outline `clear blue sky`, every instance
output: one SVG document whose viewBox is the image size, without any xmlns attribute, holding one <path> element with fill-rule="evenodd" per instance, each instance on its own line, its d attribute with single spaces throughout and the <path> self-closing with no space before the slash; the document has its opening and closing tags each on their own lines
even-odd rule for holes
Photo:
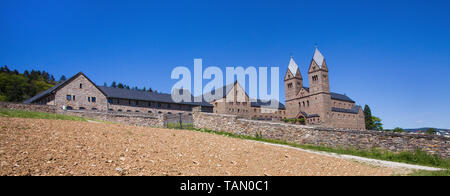
<svg viewBox="0 0 450 196">
<path fill-rule="evenodd" d="M 450 129 L 450 1 L 415 0 L 401 1 L 344 0 L 298 1 L 152 1 L 42 0 L 0 0 L 0 63 L 22 71 L 26 69 L 46 70 L 58 78 L 63 74 L 68 77 L 82 70 L 97 84 L 116 82 L 124 82 L 132 86 L 146 86 L 167 93 L 176 81 L 170 79 L 171 70 L 177 66 L 193 67 L 193 58 L 203 58 L 204 66 L 280 66 L 280 80 L 287 69 L 290 54 L 294 56 L 305 79 L 308 65 L 313 55 L 314 45 L 318 44 L 328 63 L 332 91 L 345 93 L 362 105 L 367 104 L 371 106 L 374 115 L 381 117 L 387 128 L 400 127 L 408 128 L 430 126 Z M 281 87 L 281 98 L 284 103 L 284 89 Z"/>
</svg>

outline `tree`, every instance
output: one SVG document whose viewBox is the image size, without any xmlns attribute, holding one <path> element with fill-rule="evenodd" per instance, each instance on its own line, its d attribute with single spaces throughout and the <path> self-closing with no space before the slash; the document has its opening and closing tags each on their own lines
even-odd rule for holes
<svg viewBox="0 0 450 196">
<path fill-rule="evenodd" d="M 374 128 L 373 123 L 371 110 L 369 106 L 367 105 L 365 105 L 364 110 L 365 119 L 366 129 L 369 130 L 373 130 Z"/>
<path fill-rule="evenodd" d="M 110 87 L 117 88 L 117 85 L 115 81 L 113 81 L 111 85 L 112 86 Z"/>
<path fill-rule="evenodd" d="M 28 70 L 25 70 L 23 75 L 28 78 L 29 78 L 30 74 L 29 74 Z"/>
<path fill-rule="evenodd" d="M 50 81 L 50 75 L 45 71 L 43 71 L 42 74 L 43 79 L 46 81 Z"/>
<path fill-rule="evenodd" d="M 426 130 L 426 134 L 433 135 L 437 133 L 437 130 L 433 128 L 430 128 Z"/>
<path fill-rule="evenodd" d="M 373 129 L 374 130 L 382 131 L 383 129 L 382 125 L 383 127 L 383 125 L 381 121 L 382 121 L 379 117 L 373 116 L 372 115 Z"/>
<path fill-rule="evenodd" d="M 65 75 L 62 75 L 59 80 L 61 82 L 68 80 L 67 79 Z"/>
<path fill-rule="evenodd" d="M 123 89 L 125 87 L 122 83 L 118 83 L 117 88 Z"/>
<path fill-rule="evenodd" d="M 393 132 L 401 133 L 405 131 L 401 128 L 397 127 L 394 129 L 393 128 Z"/>
</svg>

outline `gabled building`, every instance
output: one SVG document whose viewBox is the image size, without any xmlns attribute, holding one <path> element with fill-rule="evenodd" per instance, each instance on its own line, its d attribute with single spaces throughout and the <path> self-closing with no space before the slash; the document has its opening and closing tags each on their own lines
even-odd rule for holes
<svg viewBox="0 0 450 196">
<path fill-rule="evenodd" d="M 316 48 L 308 70 L 309 87 L 304 86 L 303 82 L 303 78 L 297 65 L 293 58 L 291 57 L 287 71 L 284 78 L 285 92 L 287 118 L 305 119 L 306 124 L 313 125 L 320 125 L 337 128 L 358 129 L 365 129 L 365 124 L 364 115 L 361 106 L 357 106 L 353 100 L 344 94 L 335 93 L 330 91 L 329 77 L 328 72 L 328 66 L 322 53 Z"/>
<path fill-rule="evenodd" d="M 171 94 L 158 93 L 154 92 L 148 92 L 126 89 L 98 86 L 93 82 L 84 74 L 81 72 L 47 90 L 25 101 L 24 103 L 31 104 L 38 104 L 55 105 L 64 110 L 82 110 L 105 111 L 144 113 L 164 113 L 168 114 L 178 112 L 191 112 L 193 107 L 201 106 L 203 112 L 212 112 L 212 105 L 206 102 L 182 102 L 178 103 L 172 100 Z"/>
<path fill-rule="evenodd" d="M 227 85 L 221 88 L 214 90 L 216 92 L 222 92 L 220 96 L 213 96 L 214 100 L 210 102 L 213 106 L 213 113 L 236 115 L 247 119 L 264 120 L 280 121 L 285 118 L 286 113 L 285 106 L 277 100 L 265 100 L 250 98 L 242 86 L 236 81 L 232 84 Z M 212 91 L 208 94 L 214 94 Z"/>
</svg>

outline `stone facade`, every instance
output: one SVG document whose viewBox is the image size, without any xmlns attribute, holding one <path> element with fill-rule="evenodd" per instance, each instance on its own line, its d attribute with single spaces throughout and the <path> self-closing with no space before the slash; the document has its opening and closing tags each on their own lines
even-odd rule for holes
<svg viewBox="0 0 450 196">
<path fill-rule="evenodd" d="M 92 83 L 85 75 L 81 74 L 70 82 L 69 82 L 58 90 L 55 94 L 54 105 L 59 106 L 63 108 L 71 108 L 74 110 L 88 110 L 107 111 L 107 99 L 106 95 L 101 92 L 94 83 Z"/>
<path fill-rule="evenodd" d="M 258 121 L 245 119 L 239 117 L 235 115 L 229 115 L 193 112 L 193 123 L 195 128 L 201 128 L 218 131 L 222 131 L 240 135 L 253 136 L 260 135 L 264 138 L 280 140 L 300 144 L 306 144 L 324 146 L 336 148 L 341 147 L 348 147 L 365 150 L 376 148 L 395 152 L 408 151 L 413 151 L 418 149 L 447 158 L 450 157 L 450 139 L 442 136 L 430 135 L 421 135 L 405 133 L 399 133 L 376 131 L 354 130 L 348 130 L 318 127 L 311 126 L 295 125 L 283 123 Z"/>
<path fill-rule="evenodd" d="M 285 75 L 284 81 L 285 87 L 286 109 L 286 117 L 292 119 L 297 119 L 304 118 L 307 125 L 320 125 L 335 128 L 354 129 L 365 130 L 365 124 L 364 115 L 361 106 L 356 106 L 354 101 L 349 98 L 345 95 L 330 92 L 330 87 L 328 73 L 328 67 L 324 57 L 316 47 L 316 50 L 308 71 L 309 88 L 303 85 L 303 78 L 298 67 L 293 58 L 291 58 L 288 69 Z"/>
<path fill-rule="evenodd" d="M 243 118 L 263 120 L 280 121 L 285 118 L 286 112 L 284 108 L 277 108 L 261 106 L 255 106 L 251 99 L 250 98 L 242 87 L 237 81 L 231 86 L 229 91 L 224 90 L 225 95 L 221 98 L 211 102 L 213 106 L 213 113 L 224 114 L 236 115 Z"/>
</svg>

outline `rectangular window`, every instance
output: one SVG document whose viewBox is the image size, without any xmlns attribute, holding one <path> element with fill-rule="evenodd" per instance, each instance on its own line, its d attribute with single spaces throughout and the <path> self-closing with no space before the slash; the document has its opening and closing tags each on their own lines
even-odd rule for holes
<svg viewBox="0 0 450 196">
<path fill-rule="evenodd" d="M 67 95 L 66 98 L 69 102 L 71 99 L 71 95 Z"/>
<path fill-rule="evenodd" d="M 92 102 L 96 102 L 96 97 L 92 97 Z"/>
<path fill-rule="evenodd" d="M 80 82 L 80 89 L 82 89 L 82 84 Z"/>
<path fill-rule="evenodd" d="M 91 102 L 91 97 L 88 97 L 88 102 Z"/>
<path fill-rule="evenodd" d="M 72 96 L 73 101 L 75 101 L 75 95 Z"/>
<path fill-rule="evenodd" d="M 171 108 L 171 104 L 169 104 L 166 106 L 170 109 Z"/>
<path fill-rule="evenodd" d="M 113 102 L 113 100 L 112 99 L 108 99 L 108 103 L 112 104 Z"/>
</svg>

